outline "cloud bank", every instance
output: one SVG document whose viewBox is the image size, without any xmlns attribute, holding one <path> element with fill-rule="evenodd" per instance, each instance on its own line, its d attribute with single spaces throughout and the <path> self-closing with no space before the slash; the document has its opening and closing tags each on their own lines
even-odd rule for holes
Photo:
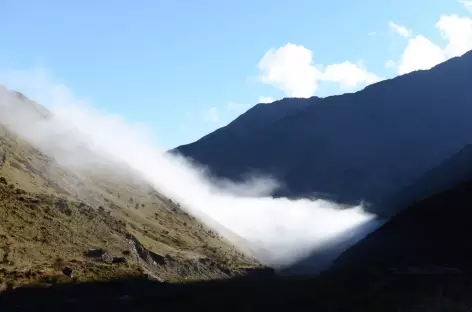
<svg viewBox="0 0 472 312">
<path fill-rule="evenodd" d="M 325 66 L 321 65 L 315 65 L 312 56 L 312 51 L 303 46 L 290 43 L 288 43 L 284 46 L 268 50 L 258 63 L 258 67 L 260 72 L 260 80 L 262 83 L 272 85 L 282 90 L 287 96 L 294 97 L 309 97 L 315 94 L 318 89 L 320 82 L 326 81 L 339 84 L 342 89 L 349 89 L 362 84 L 370 84 L 381 80 L 375 74 L 367 71 L 363 65 L 362 61 L 355 63 L 347 61 L 340 63 Z"/>
<path fill-rule="evenodd" d="M 87 150 L 113 162 L 121 163 L 131 168 L 160 192 L 181 203 L 182 207 L 244 250 L 248 250 L 266 264 L 281 267 L 289 265 L 317 248 L 324 248 L 347 232 L 351 232 L 367 225 L 377 224 L 374 216 L 364 212 L 361 207 L 341 207 L 333 203 L 321 200 L 303 200 L 273 199 L 269 194 L 278 186 L 277 182 L 267 177 L 255 177 L 242 184 L 236 184 L 226 181 L 216 181 L 208 179 L 204 168 L 200 168 L 179 157 L 170 156 L 154 145 L 152 139 L 145 126 L 127 123 L 122 117 L 102 112 L 93 107 L 90 101 L 76 99 L 67 87 L 53 82 L 43 72 L 10 72 L 9 87 L 20 90 L 44 105 L 53 112 L 54 117 L 46 121 L 33 120 L 27 113 L 17 110 L 12 114 L 8 114 L 12 107 L 23 107 L 3 95 L 0 100 L 7 113 L 1 115 L 0 120 L 10 128 L 22 134 L 26 139 L 58 156 L 57 160 L 73 169 L 82 166 L 94 166 L 92 162 L 86 162 L 83 152 Z M 323 259 L 326 263 L 338 255 L 342 250 L 337 247 L 330 255 L 329 259 Z"/>
</svg>

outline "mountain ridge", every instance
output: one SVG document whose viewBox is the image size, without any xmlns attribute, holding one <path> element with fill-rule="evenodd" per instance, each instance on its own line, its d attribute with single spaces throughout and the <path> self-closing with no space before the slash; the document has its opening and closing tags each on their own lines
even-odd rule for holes
<svg viewBox="0 0 472 312">
<path fill-rule="evenodd" d="M 218 130 L 193 143 L 175 148 L 173 152 L 178 153 L 205 167 L 216 177 L 240 181 L 253 172 L 265 173 L 281 181 L 286 186 L 273 195 L 294 198 L 316 196 L 346 204 L 369 203 L 373 212 L 387 216 L 393 215 L 396 211 L 382 211 L 382 204 L 394 194 L 472 141 L 472 127 L 468 121 L 472 113 L 469 103 L 469 86 L 472 82 L 472 51 L 461 56 L 451 59 L 428 70 L 417 71 L 371 85 L 358 92 L 332 96 L 325 98 L 297 99 L 306 103 L 304 108 L 266 125 L 262 130 L 253 132 L 242 140 L 232 140 L 227 129 L 238 125 L 228 124 L 223 132 Z M 447 140 L 437 139 L 447 136 Z"/>
</svg>

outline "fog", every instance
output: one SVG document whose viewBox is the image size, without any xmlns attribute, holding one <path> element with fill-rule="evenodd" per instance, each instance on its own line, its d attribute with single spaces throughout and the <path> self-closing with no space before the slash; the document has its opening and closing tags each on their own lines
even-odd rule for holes
<svg viewBox="0 0 472 312">
<path fill-rule="evenodd" d="M 44 78 L 27 79 L 28 75 L 18 74 L 6 81 L 9 88 L 18 90 L 45 106 L 52 112 L 52 116 L 46 119 L 34 112 L 32 106 L 19 104 L 21 100 L 5 89 L 0 89 L 0 122 L 55 158 L 59 163 L 73 170 L 82 167 L 93 168 L 102 158 L 125 165 L 132 169 L 160 192 L 180 203 L 183 208 L 246 252 L 250 252 L 263 263 L 279 268 L 284 268 L 318 250 L 323 252 L 323 259 L 313 259 L 327 264 L 346 248 L 381 224 L 374 216 L 363 211 L 362 207 L 341 207 L 335 203 L 317 199 L 289 200 L 285 198 L 274 199 L 270 195 L 280 184 L 269 176 L 250 177 L 245 183 L 234 184 L 229 181 L 210 179 L 208 170 L 197 166 L 180 157 L 169 155 L 156 145 L 150 132 L 145 125 L 133 124 L 126 121 L 126 116 L 113 115 L 99 110 L 89 101 L 75 98 L 69 88 Z M 319 270 L 319 266 L 314 267 L 306 266 L 309 274 Z"/>
</svg>

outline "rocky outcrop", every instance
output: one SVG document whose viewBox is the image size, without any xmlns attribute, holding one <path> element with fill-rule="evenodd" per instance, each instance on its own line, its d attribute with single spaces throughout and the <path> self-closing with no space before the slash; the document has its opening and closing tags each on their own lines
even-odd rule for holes
<svg viewBox="0 0 472 312">
<path fill-rule="evenodd" d="M 147 249 L 132 235 L 128 233 L 127 232 L 126 236 L 133 252 L 137 258 L 142 260 L 146 263 L 150 265 L 165 265 L 166 263 L 166 257 L 157 254 Z"/>
<path fill-rule="evenodd" d="M 90 249 L 83 254 L 87 257 L 97 259 L 109 264 L 113 264 L 126 263 L 126 258 L 122 257 L 117 257 L 112 255 L 102 248 L 97 248 L 99 249 Z"/>
</svg>

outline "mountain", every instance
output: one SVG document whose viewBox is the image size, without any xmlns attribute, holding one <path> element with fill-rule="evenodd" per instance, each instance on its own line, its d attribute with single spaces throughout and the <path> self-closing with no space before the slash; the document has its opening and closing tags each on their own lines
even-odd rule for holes
<svg viewBox="0 0 472 312">
<path fill-rule="evenodd" d="M 402 207 L 406 208 L 430 197 L 447 190 L 452 190 L 462 184 L 472 180 L 472 145 L 466 145 L 462 150 L 434 168 L 392 197 L 386 205 L 392 210 L 398 207 Z M 283 273 L 288 274 L 300 274 L 305 275 L 324 270 L 329 267 L 337 255 L 341 254 L 349 247 L 360 241 L 369 233 L 373 232 L 389 220 L 384 220 L 374 219 L 353 231 L 349 231 L 337 237 L 327 245 L 323 246 L 300 261 L 286 269 Z M 398 225 L 395 230 L 399 233 L 390 235 L 403 236 L 402 229 L 402 225 Z M 427 221 L 439 222 L 441 218 L 431 220 L 426 217 L 423 219 Z M 417 223 L 420 228 L 423 225 L 423 221 L 418 217 Z M 449 225 L 453 227 L 453 220 Z M 394 266 L 394 261 L 389 265 Z M 440 223 L 436 227 L 441 228 Z M 409 254 L 403 257 L 408 258 Z M 390 246 L 390 242 L 385 245 Z M 347 259 L 343 262 L 349 262 Z"/>
<path fill-rule="evenodd" d="M 472 145 L 469 144 L 460 151 L 444 161 L 408 186 L 403 189 L 392 197 L 387 204 L 391 207 L 405 207 L 442 191 L 454 188 L 462 183 L 472 180 Z"/>
<path fill-rule="evenodd" d="M 333 268 L 356 270 L 368 268 L 372 270 L 379 268 L 389 268 L 401 270 L 411 270 L 416 267 L 434 271 L 440 268 L 452 268 L 460 272 L 470 272 L 472 260 L 472 248 L 467 238 L 472 235 L 472 212 L 470 208 L 472 204 L 472 179 L 453 188 L 436 194 L 414 204 L 393 217 L 388 222 L 342 254 L 333 264 Z"/>
<path fill-rule="evenodd" d="M 249 110 L 238 117 L 228 125 L 217 130 L 205 136 L 198 141 L 198 148 L 193 144 L 183 145 L 169 152 L 173 153 L 184 154 L 191 153 L 194 160 L 206 159 L 208 151 L 213 151 L 212 160 L 216 162 L 223 161 L 222 166 L 224 166 L 224 161 L 227 156 L 226 149 L 234 150 L 234 145 L 241 145 L 252 138 L 257 133 L 263 130 L 268 126 L 297 113 L 308 107 L 311 103 L 302 99 L 292 98 L 272 102 L 270 105 L 261 103 L 256 105 Z M 320 98 L 315 97 L 311 99 L 315 101 Z M 198 161 L 202 164 L 208 165 L 208 164 Z M 231 171 L 231 168 L 226 169 Z"/>
<path fill-rule="evenodd" d="M 284 185 L 275 195 L 293 197 L 316 196 L 335 200 L 342 203 L 357 203 L 364 200 L 370 210 L 380 215 L 388 217 L 396 213 L 396 209 L 387 208 L 383 205 L 394 195 L 472 141 L 472 110 L 470 90 L 472 83 L 472 51 L 461 56 L 451 59 L 428 70 L 417 71 L 371 85 L 358 92 L 322 98 L 286 99 L 270 104 L 256 106 L 228 125 L 208 135 L 193 143 L 175 148 L 172 152 L 181 154 L 209 168 L 213 175 L 239 181 L 252 172 L 269 174 L 279 179 Z"/>
<path fill-rule="evenodd" d="M 11 91 L 3 87 L 0 92 L 0 291 L 9 285 L 34 284 L 51 284 L 64 282 L 105 280 L 129 276 L 146 276 L 160 280 L 173 281 L 227 278 L 236 275 L 244 275 L 251 268 L 257 269 L 261 266 L 256 260 L 244 254 L 189 214 L 177 203 L 157 191 L 143 180 L 140 175 L 123 165 L 103 158 L 87 148 L 88 139 L 71 129 L 55 128 L 54 115 L 45 108 L 17 92 Z M 2 155 L 6 155 L 5 162 L 1 161 Z"/>
</svg>

